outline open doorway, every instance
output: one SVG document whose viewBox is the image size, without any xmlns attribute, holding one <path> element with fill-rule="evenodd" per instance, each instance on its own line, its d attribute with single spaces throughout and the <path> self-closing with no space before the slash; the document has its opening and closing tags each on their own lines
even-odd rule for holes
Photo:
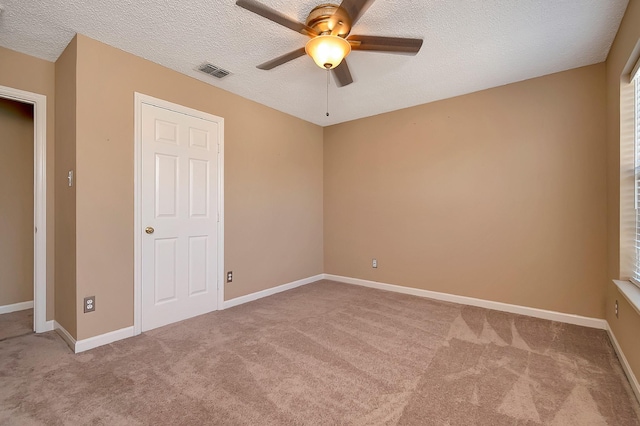
<svg viewBox="0 0 640 426">
<path fill-rule="evenodd" d="M 46 96 L 0 86 L 0 286 L 0 340 L 22 334 L 52 330 L 53 321 L 46 322 L 46 135 Z"/>
<path fill-rule="evenodd" d="M 0 279 L 0 340 L 29 333 L 35 330 L 33 320 L 34 280 L 34 240 L 33 236 L 34 186 L 34 105 L 4 98 L 0 98 L 0 203 L 2 214 L 0 225 L 0 269 L 2 273 Z"/>
</svg>

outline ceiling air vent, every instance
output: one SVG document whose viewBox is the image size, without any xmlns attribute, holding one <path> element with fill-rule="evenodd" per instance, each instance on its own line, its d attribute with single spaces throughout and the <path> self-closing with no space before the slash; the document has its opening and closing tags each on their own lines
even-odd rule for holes
<svg viewBox="0 0 640 426">
<path fill-rule="evenodd" d="M 225 77 L 232 73 L 224 69 L 210 63 L 205 62 L 196 69 L 202 72 L 220 79 Z"/>
</svg>

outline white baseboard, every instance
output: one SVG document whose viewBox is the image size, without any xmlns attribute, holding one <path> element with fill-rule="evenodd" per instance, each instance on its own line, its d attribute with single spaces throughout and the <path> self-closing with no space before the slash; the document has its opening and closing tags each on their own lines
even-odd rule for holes
<svg viewBox="0 0 640 426">
<path fill-rule="evenodd" d="M 594 328 L 608 330 L 607 320 L 563 313 L 487 300 L 449 294 L 371 281 L 328 274 L 319 274 L 314 276 L 302 279 L 275 287 L 232 299 L 223 302 L 222 309 L 226 309 L 298 287 L 324 279 L 389 291 L 466 305 L 474 306 L 572 324 Z M 130 337 L 134 337 L 134 330 L 133 326 L 77 341 L 57 322 L 53 322 L 53 326 L 74 351 L 78 353 Z"/>
<path fill-rule="evenodd" d="M 75 352 L 76 342 L 76 341 L 67 330 L 56 321 L 54 321 L 54 328 L 55 330 L 62 338 L 68 345 L 71 349 L 71 350 Z"/>
<path fill-rule="evenodd" d="M 0 314 L 3 314 L 15 312 L 29 309 L 33 309 L 34 305 L 34 303 L 32 299 L 31 301 L 27 301 L 13 304 L 9 305 L 0 306 Z"/>
<path fill-rule="evenodd" d="M 68 331 L 56 321 L 53 321 L 55 329 L 72 350 L 76 354 L 101 346 L 109 344 L 119 340 L 134 336 L 134 327 L 132 326 L 124 328 L 89 338 L 78 341 L 72 337 Z"/>
<path fill-rule="evenodd" d="M 89 338 L 77 341 L 74 349 L 75 353 L 79 353 L 101 346 L 105 345 L 134 336 L 134 327 L 131 326 Z"/>
<path fill-rule="evenodd" d="M 640 403 L 640 385 L 627 360 L 609 324 L 607 322 L 607 331 L 610 339 L 620 361 L 624 371 L 628 379 L 634 393 Z"/>
<path fill-rule="evenodd" d="M 222 309 L 226 309 L 262 298 L 298 287 L 304 285 L 324 279 L 324 274 L 320 274 L 314 276 L 302 279 L 292 282 L 243 296 L 228 300 L 223 302 Z"/>
<path fill-rule="evenodd" d="M 43 330 L 40 332 L 46 332 L 51 331 L 55 329 L 55 322 L 54 320 L 50 320 L 45 322 L 45 326 Z"/>
<path fill-rule="evenodd" d="M 606 320 L 558 312 L 523 306 L 487 300 L 432 291 L 395 285 L 360 279 L 328 274 L 324 274 L 324 279 L 350 284 L 358 285 L 383 290 L 418 296 L 438 300 L 490 309 L 560 322 L 606 330 L 607 326 Z"/>
</svg>

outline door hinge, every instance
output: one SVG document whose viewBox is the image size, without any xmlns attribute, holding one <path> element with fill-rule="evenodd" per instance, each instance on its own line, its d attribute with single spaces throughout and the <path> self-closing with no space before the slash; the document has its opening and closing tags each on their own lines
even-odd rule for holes
<svg viewBox="0 0 640 426">
<path fill-rule="evenodd" d="M 218 153 L 220 153 L 220 143 L 219 142 L 217 143 Z"/>
<path fill-rule="evenodd" d="M 217 222 L 220 222 L 220 214 L 218 211 L 217 216 Z"/>
</svg>

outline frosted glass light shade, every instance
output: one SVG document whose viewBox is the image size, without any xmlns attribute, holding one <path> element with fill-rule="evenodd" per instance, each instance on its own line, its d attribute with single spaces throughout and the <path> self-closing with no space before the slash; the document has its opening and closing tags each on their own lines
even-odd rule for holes
<svg viewBox="0 0 640 426">
<path fill-rule="evenodd" d="M 338 66 L 341 62 L 351 51 L 351 46 L 348 41 L 341 37 L 329 35 L 322 35 L 311 39 L 307 43 L 305 47 L 306 52 L 315 62 L 318 66 L 324 69 L 332 69 Z"/>
</svg>

